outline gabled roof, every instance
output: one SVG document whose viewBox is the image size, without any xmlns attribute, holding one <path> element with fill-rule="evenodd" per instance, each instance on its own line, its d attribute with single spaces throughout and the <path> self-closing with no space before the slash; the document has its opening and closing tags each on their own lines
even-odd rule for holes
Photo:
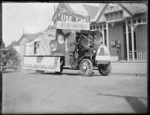
<svg viewBox="0 0 150 115">
<path fill-rule="evenodd" d="M 32 41 L 39 37 L 40 37 L 40 33 L 32 34 L 30 34 L 24 33 L 19 40 L 19 42 L 25 37 L 28 41 Z"/>
<path fill-rule="evenodd" d="M 144 3 L 118 3 L 120 6 L 132 16 L 134 16 L 136 14 L 143 13 L 147 12 L 147 5 Z M 95 17 L 96 18 L 92 20 L 92 22 L 96 22 L 100 20 L 102 16 L 103 13 L 107 7 L 109 3 L 102 3 L 104 4 L 101 3 L 100 7 L 101 6 L 99 10 L 98 8 L 98 11 Z"/>
<path fill-rule="evenodd" d="M 55 31 L 56 27 L 52 25 L 49 26 L 43 31 L 39 33 L 44 34 L 47 36 L 50 37 L 50 36 L 55 37 Z"/>
<path fill-rule="evenodd" d="M 147 7 L 145 3 L 121 3 L 122 7 L 123 7 L 131 13 L 132 13 L 132 15 L 138 14 L 141 13 L 147 12 Z"/>
<path fill-rule="evenodd" d="M 100 16 L 100 15 L 104 10 L 107 5 L 106 3 L 100 3 L 99 6 L 99 8 L 93 20 L 90 21 L 92 22 L 97 21 L 97 20 Z"/>
<path fill-rule="evenodd" d="M 70 13 L 81 15 L 85 16 L 89 16 L 89 14 L 87 10 L 85 9 L 82 3 L 61 3 L 57 6 L 61 5 L 67 9 Z M 56 15 L 57 10 L 58 12 L 58 6 L 52 18 L 52 20 L 53 22 Z"/>
<path fill-rule="evenodd" d="M 97 6 L 95 6 L 83 4 L 83 6 L 87 11 L 90 16 L 90 20 L 93 20 L 95 16 L 99 9 L 99 7 Z"/>
<path fill-rule="evenodd" d="M 88 16 L 89 15 L 86 9 L 84 8 L 82 3 L 64 3 L 64 4 L 67 8 L 67 9 L 71 11 L 72 13 L 81 15 L 86 16 Z"/>
</svg>

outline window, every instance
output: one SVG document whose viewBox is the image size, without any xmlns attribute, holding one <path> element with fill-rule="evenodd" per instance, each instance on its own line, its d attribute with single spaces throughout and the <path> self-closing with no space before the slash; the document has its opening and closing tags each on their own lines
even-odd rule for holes
<svg viewBox="0 0 150 115">
<path fill-rule="evenodd" d="M 136 24 L 136 19 L 133 19 L 133 24 Z"/>
<path fill-rule="evenodd" d="M 37 50 L 39 46 L 39 41 L 35 41 L 34 44 L 34 54 L 37 54 Z"/>
<path fill-rule="evenodd" d="M 114 12 L 106 14 L 105 15 L 106 20 L 108 21 L 122 19 L 123 17 L 123 11 L 116 11 L 118 12 Z"/>
<path fill-rule="evenodd" d="M 93 26 L 94 31 L 95 30 L 95 26 Z"/>
<path fill-rule="evenodd" d="M 99 29 L 99 26 L 97 24 L 97 29 Z"/>
<path fill-rule="evenodd" d="M 92 26 L 91 25 L 90 30 L 92 30 Z"/>
</svg>

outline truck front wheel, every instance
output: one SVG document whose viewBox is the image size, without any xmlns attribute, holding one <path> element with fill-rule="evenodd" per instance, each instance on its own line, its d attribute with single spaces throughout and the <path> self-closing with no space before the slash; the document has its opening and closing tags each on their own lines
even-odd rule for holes
<svg viewBox="0 0 150 115">
<path fill-rule="evenodd" d="M 100 66 L 99 64 L 98 70 L 101 75 L 108 76 L 111 72 L 112 68 L 111 64 L 101 64 Z"/>
<path fill-rule="evenodd" d="M 80 74 L 83 76 L 91 76 L 91 75 L 93 72 L 93 66 L 92 62 L 88 59 L 83 59 L 80 63 L 79 70 L 80 68 Z"/>
</svg>

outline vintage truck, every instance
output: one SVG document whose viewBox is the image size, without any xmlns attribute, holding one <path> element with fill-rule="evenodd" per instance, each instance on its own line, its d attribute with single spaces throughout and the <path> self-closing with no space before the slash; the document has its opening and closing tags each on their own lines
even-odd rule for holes
<svg viewBox="0 0 150 115">
<path fill-rule="evenodd" d="M 106 76 L 110 74 L 112 69 L 110 59 L 110 54 L 108 48 L 100 41 L 100 37 L 101 35 L 100 31 L 90 31 L 90 24 L 89 17 L 82 16 L 74 14 L 73 15 L 70 13 L 66 11 L 58 15 L 54 28 L 49 28 L 56 34 L 52 34 L 54 35 L 54 39 L 50 40 L 47 47 L 49 47 L 50 51 L 48 55 L 41 55 L 37 53 L 36 55 L 25 55 L 24 58 L 24 68 L 34 70 L 38 72 L 53 72 L 60 73 L 65 69 L 74 69 L 79 70 L 81 75 L 84 76 L 91 76 L 93 73 L 93 69 L 97 69 L 101 75 L 105 75 Z M 43 44 L 39 42 L 39 46 Z"/>
<path fill-rule="evenodd" d="M 82 31 L 75 33 L 75 38 L 68 37 L 67 39 L 61 37 L 61 35 L 57 37 L 57 39 L 56 40 L 52 40 L 49 45 L 50 45 L 51 49 L 51 55 L 32 55 L 24 56 L 24 65 L 25 69 L 30 69 L 42 72 L 55 72 L 60 73 L 64 70 L 62 69 L 73 69 L 80 70 L 81 75 L 86 76 L 91 76 L 93 71 L 93 69 L 98 69 L 101 75 L 109 75 L 111 72 L 112 67 L 111 69 L 110 55 L 109 51 L 105 45 L 101 44 L 97 44 L 94 42 L 96 38 L 94 37 L 96 32 L 90 31 Z M 69 40 L 70 38 L 70 42 Z"/>
</svg>

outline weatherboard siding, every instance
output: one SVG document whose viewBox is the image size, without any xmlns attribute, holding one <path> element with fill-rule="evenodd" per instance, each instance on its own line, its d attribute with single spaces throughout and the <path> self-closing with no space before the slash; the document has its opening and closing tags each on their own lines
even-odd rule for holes
<svg viewBox="0 0 150 115">
<path fill-rule="evenodd" d="M 147 25 L 140 25 L 136 27 L 137 35 L 137 51 L 143 52 L 147 51 L 147 40 L 148 42 L 147 37 L 147 33 L 148 29 L 147 31 Z"/>
</svg>

